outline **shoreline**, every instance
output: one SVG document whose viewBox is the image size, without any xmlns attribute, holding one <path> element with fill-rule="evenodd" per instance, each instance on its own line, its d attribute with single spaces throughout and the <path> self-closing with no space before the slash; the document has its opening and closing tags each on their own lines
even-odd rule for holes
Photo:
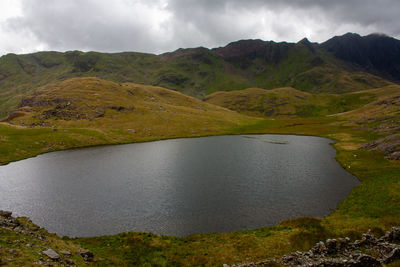
<svg viewBox="0 0 400 267">
<path fill-rule="evenodd" d="M 140 143 L 163 141 L 180 139 L 199 138 L 213 137 L 234 136 L 241 136 L 245 138 L 257 138 L 251 136 L 256 135 L 269 135 L 292 136 L 306 136 L 325 139 L 329 141 L 329 145 L 335 149 L 335 154 L 333 159 L 345 170 L 350 174 L 356 178 L 360 183 L 360 184 L 352 188 L 355 188 L 361 184 L 360 179 L 353 174 L 340 163 L 336 158 L 338 151 L 334 146 L 337 141 L 331 138 L 323 136 L 303 134 L 293 134 L 271 133 L 264 133 L 260 132 L 258 133 L 245 133 L 223 134 L 212 134 L 200 136 L 188 136 L 184 137 L 164 138 L 157 138 L 150 140 L 139 141 L 126 143 L 112 143 L 108 144 L 92 145 L 81 147 L 75 147 L 51 151 L 42 153 L 34 156 L 21 159 L 24 160 L 37 157 L 46 154 L 55 152 L 70 151 L 94 148 L 99 147 L 103 147 L 125 145 Z M 185 238 L 194 235 L 225 234 L 243 231 L 251 231 L 267 227 L 272 227 L 278 225 L 281 221 L 279 222 L 269 225 L 264 225 L 259 227 L 246 229 L 240 229 L 232 231 L 226 232 L 193 233 L 185 236 L 180 236 L 161 234 L 150 232 L 133 232 L 136 233 L 148 233 L 156 235 L 165 236 L 173 238 Z M 87 236 L 76 236 L 60 235 L 56 233 L 50 232 L 49 233 L 57 235 L 59 238 L 64 236 L 72 239 L 77 238 L 92 238 L 106 236 L 113 236 L 132 232 L 134 231 L 126 231 L 110 234 Z M 339 207 L 337 206 L 349 196 L 347 195 L 344 199 L 339 202 L 334 209 L 329 209 L 325 215 L 316 217 L 317 216 L 311 216 L 314 218 L 323 218 L 328 216 L 335 211 Z M 271 140 L 267 140 L 268 143 L 283 145 L 288 143 L 277 141 Z M 20 161 L 21 160 L 16 160 L 0 166 L 0 168 L 9 164 Z M 292 218 L 289 218 L 282 220 L 283 221 L 299 218 L 301 217 L 296 217 Z M 30 217 L 24 216 L 19 217 L 26 218 Z M 259 140 L 264 141 L 263 138 Z"/>
<path fill-rule="evenodd" d="M 375 233 L 379 234 L 400 223 L 400 210 L 393 200 L 387 200 L 388 195 L 393 196 L 395 200 L 400 198 L 390 192 L 397 186 L 400 169 L 397 162 L 385 160 L 382 153 L 370 152 L 360 148 L 361 144 L 370 141 L 364 132 L 342 127 L 336 128 L 328 124 L 333 120 L 325 120 L 315 126 L 312 120 L 300 120 L 303 124 L 292 127 L 270 127 L 267 120 L 253 129 L 236 129 L 228 130 L 223 133 L 169 138 L 154 138 L 150 140 L 139 140 L 143 142 L 183 138 L 229 135 L 272 134 L 311 136 L 326 138 L 335 141 L 329 145 L 334 147 L 336 152 L 335 159 L 341 166 L 357 178 L 361 184 L 352 189 L 349 195 L 337 205 L 336 209 L 323 218 L 297 218 L 283 221 L 275 225 L 256 229 L 224 233 L 195 234 L 181 238 L 145 233 L 124 232 L 116 235 L 85 238 L 68 238 L 64 240 L 82 246 L 98 255 L 112 255 L 117 258 L 105 262 L 112 264 L 125 262 L 126 256 L 119 246 L 130 240 L 136 240 L 142 245 L 137 245 L 138 250 L 144 249 L 149 252 L 145 262 L 151 262 L 153 258 L 159 259 L 160 255 L 169 262 L 178 262 L 184 265 L 192 265 L 194 259 L 203 259 L 211 265 L 240 262 L 249 262 L 248 257 L 255 261 L 284 255 L 295 250 L 306 250 L 313 246 L 317 241 L 343 236 L 358 238 L 369 229 L 374 229 Z M 135 142 L 120 142 L 95 145 L 119 145 L 140 142 L 135 139 Z M 247 248 L 242 251 L 236 249 L 238 243 L 245 242 Z M 161 244 L 162 250 L 152 248 L 150 244 L 155 242 Z M 65 149 L 85 149 L 93 146 L 79 146 Z M 254 246 L 250 244 L 256 244 L 258 249 L 249 251 Z M 293 120 L 289 120 L 286 125 L 292 124 Z M 56 236 L 57 241 L 64 239 Z M 118 257 L 114 253 L 122 253 Z"/>
</svg>

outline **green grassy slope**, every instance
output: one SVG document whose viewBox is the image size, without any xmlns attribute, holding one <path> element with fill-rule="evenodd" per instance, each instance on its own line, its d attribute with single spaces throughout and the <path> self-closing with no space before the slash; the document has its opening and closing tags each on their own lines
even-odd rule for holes
<svg viewBox="0 0 400 267">
<path fill-rule="evenodd" d="M 121 53 L 107 53 L 70 51 L 65 53 L 53 52 L 42 52 L 24 55 L 10 54 L 0 57 L 0 118 L 4 118 L 19 102 L 22 97 L 41 88 L 46 85 L 74 77 L 95 77 L 116 82 L 131 82 L 161 86 L 200 98 L 217 91 L 228 91 L 256 87 L 268 89 L 285 86 L 290 86 L 302 91 L 317 93 L 341 93 L 385 86 L 390 83 L 376 76 L 360 71 L 349 63 L 337 59 L 324 50 L 318 49 L 306 40 L 298 43 L 285 43 L 261 42 L 261 47 L 252 47 L 252 40 L 242 41 L 250 44 L 247 54 L 241 55 L 238 60 L 227 45 L 227 48 L 209 49 L 204 48 L 182 49 L 169 53 L 158 55 L 129 52 Z M 234 42 L 231 46 L 238 45 Z"/>
<path fill-rule="evenodd" d="M 209 95 L 204 98 L 205 102 L 220 106 L 246 114 L 258 116 L 275 116 L 308 117 L 322 116 L 345 112 L 361 107 L 365 104 L 369 103 L 376 99 L 376 94 L 369 91 L 365 91 L 343 94 L 313 94 L 300 91 L 290 87 L 279 88 L 268 90 L 257 88 L 252 88 L 228 92 L 217 92 Z"/>
</svg>

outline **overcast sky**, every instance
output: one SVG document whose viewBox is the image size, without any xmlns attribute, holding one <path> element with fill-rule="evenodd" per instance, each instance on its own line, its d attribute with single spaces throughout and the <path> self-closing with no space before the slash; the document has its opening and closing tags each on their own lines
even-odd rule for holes
<svg viewBox="0 0 400 267">
<path fill-rule="evenodd" d="M 0 0 L 0 55 L 8 53 L 26 53 L 44 50 L 64 51 L 69 50 L 98 51 L 112 52 L 123 51 L 133 51 L 159 53 L 176 50 L 181 47 L 217 47 L 241 39 L 257 39 L 296 42 L 305 37 L 314 42 L 322 42 L 336 35 L 341 35 L 347 32 L 354 32 L 364 35 L 377 32 L 387 34 L 399 39 L 400 35 L 400 0 L 394 0 L 186 0 Z"/>
</svg>

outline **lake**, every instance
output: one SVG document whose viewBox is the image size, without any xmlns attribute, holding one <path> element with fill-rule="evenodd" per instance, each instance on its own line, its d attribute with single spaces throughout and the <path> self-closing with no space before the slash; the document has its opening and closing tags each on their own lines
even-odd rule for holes
<svg viewBox="0 0 400 267">
<path fill-rule="evenodd" d="M 343 169 L 334 158 L 335 150 L 330 144 L 331 140 L 317 137 L 286 135 L 241 135 L 178 139 L 52 152 L 16 162 L 0 167 L 0 209 L 13 211 L 15 215 L 29 217 L 38 225 L 58 234 L 74 237 L 105 235 L 129 231 L 184 236 L 195 233 L 227 232 L 273 225 L 282 220 L 302 216 L 326 216 L 360 183 L 355 177 Z"/>
</svg>

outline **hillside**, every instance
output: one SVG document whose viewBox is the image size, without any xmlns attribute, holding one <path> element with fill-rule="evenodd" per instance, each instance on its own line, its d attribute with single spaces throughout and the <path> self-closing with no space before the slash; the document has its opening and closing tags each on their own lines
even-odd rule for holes
<svg viewBox="0 0 400 267">
<path fill-rule="evenodd" d="M 57 52 L 41 52 L 23 55 L 10 54 L 0 57 L 0 118 L 4 118 L 20 102 L 21 98 L 49 84 L 75 77 L 95 77 L 119 83 L 128 82 L 161 86 L 200 98 L 217 91 L 228 91 L 256 87 L 270 89 L 285 86 L 312 93 L 344 93 L 385 86 L 390 84 L 385 78 L 395 82 L 399 80 L 399 64 L 397 54 L 400 41 L 391 38 L 379 36 L 371 37 L 348 38 L 345 36 L 335 37 L 323 44 L 311 43 L 306 38 L 297 43 L 293 43 L 256 40 L 243 40 L 231 43 L 224 47 L 211 49 L 201 48 L 179 49 L 173 52 L 157 55 L 131 52 L 117 53 L 107 53 L 71 51 L 63 53 Z M 361 56 L 371 58 L 367 63 L 360 61 L 358 57 L 352 55 L 357 49 L 360 38 L 367 48 L 360 50 Z M 385 53 L 381 52 L 381 47 L 385 48 Z M 374 54 L 370 51 L 379 51 Z"/>
<path fill-rule="evenodd" d="M 178 131 L 188 131 L 184 134 L 215 131 L 233 123 L 243 120 L 243 116 L 229 110 L 205 103 L 197 99 L 178 92 L 160 87 L 147 86 L 130 83 L 119 84 L 95 78 L 72 78 L 56 84 L 51 85 L 22 99 L 17 109 L 15 109 L 7 121 L 23 126 L 34 127 L 38 126 L 79 128 L 80 127 L 112 130 L 119 129 L 128 131 L 137 136 L 156 134 L 160 136 L 173 136 Z"/>
<path fill-rule="evenodd" d="M 364 91 L 359 93 L 335 94 L 313 94 L 300 91 L 290 87 L 285 88 L 279 88 L 268 90 L 257 88 L 252 88 L 228 92 L 218 92 L 211 94 L 204 98 L 205 102 L 227 108 L 245 114 L 259 116 L 266 116 L 268 117 L 275 116 L 304 117 L 321 116 L 344 112 L 361 107 L 365 104 L 375 100 L 375 95 L 368 91 Z"/>
<path fill-rule="evenodd" d="M 228 92 L 216 92 L 204 98 L 205 102 L 227 108 L 251 116 L 275 118 L 280 121 L 284 121 L 288 118 L 333 118 L 339 121 L 340 125 L 369 133 L 374 138 L 371 142 L 363 144 L 362 148 L 374 151 L 383 152 L 386 158 L 392 160 L 400 160 L 400 85 L 390 85 L 385 87 L 344 94 L 312 94 L 300 91 L 293 88 L 279 88 L 268 90 L 257 88 L 253 88 Z"/>
<path fill-rule="evenodd" d="M 72 78 L 59 83 L 52 84 L 22 99 L 19 105 L 4 122 L 0 124 L 1 131 L 0 138 L 7 141 L 0 144 L 0 164 L 5 163 L 10 159 L 16 159 L 30 155 L 67 148 L 94 145 L 123 143 L 181 137 L 211 135 L 226 133 L 237 127 L 254 122 L 254 118 L 247 117 L 230 110 L 209 104 L 197 99 L 178 92 L 160 87 L 147 86 L 130 83 L 119 84 L 95 78 Z"/>
</svg>

